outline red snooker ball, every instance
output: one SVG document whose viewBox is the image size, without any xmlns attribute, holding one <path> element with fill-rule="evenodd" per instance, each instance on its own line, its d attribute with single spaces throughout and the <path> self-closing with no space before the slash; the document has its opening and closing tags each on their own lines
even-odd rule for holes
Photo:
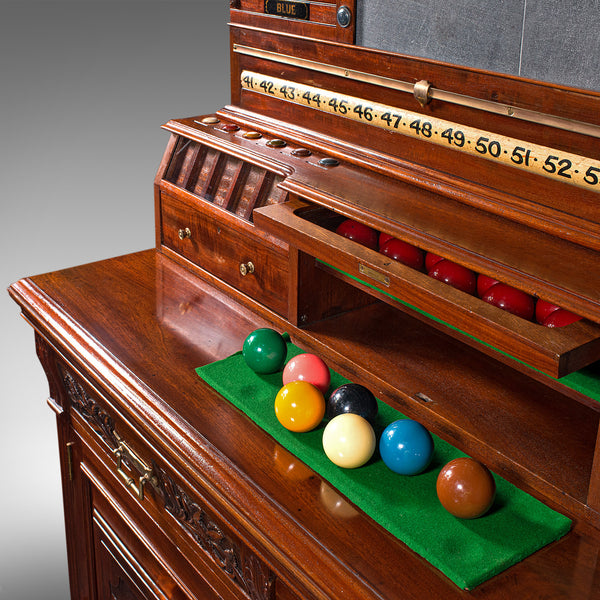
<svg viewBox="0 0 600 600">
<path fill-rule="evenodd" d="M 379 235 L 379 240 L 378 240 L 380 251 L 383 247 L 389 240 L 394 239 L 392 235 L 382 232 Z"/>
<path fill-rule="evenodd" d="M 554 311 L 549 314 L 542 324 L 547 327 L 551 328 L 560 327 L 564 327 L 583 318 L 565 309 L 560 308 Z"/>
<path fill-rule="evenodd" d="M 371 249 L 378 250 L 379 236 L 377 231 L 359 222 L 349 219 L 345 219 L 336 229 L 336 233 L 343 236 Z"/>
<path fill-rule="evenodd" d="M 330 371 L 326 364 L 319 356 L 309 353 L 305 353 L 293 357 L 284 367 L 282 376 L 283 384 L 285 385 L 293 381 L 306 381 L 312 384 L 320 390 L 323 394 L 327 393 L 330 383 Z"/>
<path fill-rule="evenodd" d="M 395 238 L 391 238 L 381 247 L 380 252 L 385 255 L 414 269 L 421 270 L 424 264 L 424 256 L 422 251 L 418 248 L 401 240 Z"/>
<path fill-rule="evenodd" d="M 503 283 L 499 283 L 489 288 L 482 297 L 482 300 L 509 312 L 526 320 L 532 320 L 534 315 L 535 303 L 534 298 L 530 295 L 509 285 Z"/>
<path fill-rule="evenodd" d="M 469 269 L 463 266 L 448 260 L 444 259 L 436 263 L 428 272 L 431 277 L 454 287 L 466 293 L 473 295 L 476 291 L 477 275 Z"/>
<path fill-rule="evenodd" d="M 559 309 L 560 307 L 556 305 L 541 299 L 538 299 L 536 305 L 535 312 L 535 316 L 536 320 L 539 324 L 543 324 L 550 314 Z"/>
<path fill-rule="evenodd" d="M 428 273 L 439 261 L 445 260 L 440 256 L 430 252 L 427 252 L 425 258 L 425 269 Z"/>
<path fill-rule="evenodd" d="M 487 292 L 489 288 L 499 283 L 498 281 L 492 278 L 482 274 L 479 274 L 477 278 L 477 294 L 480 298 Z"/>
<path fill-rule="evenodd" d="M 496 490 L 494 477 L 485 466 L 469 457 L 461 457 L 451 461 L 444 466 L 437 479 L 436 486 L 437 495 L 443 507 L 454 516 L 463 519 L 473 519 L 483 516 L 491 507 L 494 501 Z"/>
</svg>

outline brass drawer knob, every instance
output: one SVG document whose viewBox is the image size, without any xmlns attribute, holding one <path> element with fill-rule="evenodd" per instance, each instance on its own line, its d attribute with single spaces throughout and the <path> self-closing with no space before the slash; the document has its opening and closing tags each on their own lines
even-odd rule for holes
<svg viewBox="0 0 600 600">
<path fill-rule="evenodd" d="M 253 263 L 249 261 L 249 262 L 240 264 L 239 269 L 242 276 L 246 276 L 246 275 L 254 273 L 255 269 L 255 267 Z"/>
<path fill-rule="evenodd" d="M 191 231 L 189 227 L 179 229 L 178 232 L 179 239 L 183 240 L 187 238 L 191 238 Z"/>
</svg>

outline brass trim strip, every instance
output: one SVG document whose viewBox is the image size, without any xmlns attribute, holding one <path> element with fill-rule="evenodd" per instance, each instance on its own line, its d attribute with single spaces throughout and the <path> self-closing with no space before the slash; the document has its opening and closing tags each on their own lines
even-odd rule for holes
<svg viewBox="0 0 600 600">
<path fill-rule="evenodd" d="M 464 106 L 538 124 L 544 125 L 571 132 L 600 138 L 600 126 L 592 124 L 498 103 L 430 87 L 429 92 L 429 98 Z M 296 66 L 356 81 L 373 84 L 413 94 L 415 89 L 414 84 L 364 72 L 310 60 L 236 44 L 232 47 L 235 53 L 289 65 Z"/>
</svg>

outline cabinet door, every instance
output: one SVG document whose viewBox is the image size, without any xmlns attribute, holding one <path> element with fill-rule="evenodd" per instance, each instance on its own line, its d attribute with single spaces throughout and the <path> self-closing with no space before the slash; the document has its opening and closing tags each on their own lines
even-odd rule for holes
<svg viewBox="0 0 600 600">
<path fill-rule="evenodd" d="M 153 580 L 146 570 L 139 563 L 99 513 L 95 511 L 93 516 L 94 550 L 98 600 L 164 600 L 168 598 L 178 598 L 184 596 L 171 590 L 167 594 L 160 589 L 159 582 Z"/>
<path fill-rule="evenodd" d="M 120 542 L 102 519 L 97 514 L 94 518 L 95 557 L 95 567 L 97 579 L 97 588 L 98 600 L 127 600 L 164 599 L 166 596 L 147 581 L 145 581 L 144 574 L 139 565 L 135 563 Z"/>
<path fill-rule="evenodd" d="M 176 556 L 176 552 L 167 539 L 139 528 L 140 524 L 127 510 L 128 495 L 120 496 L 106 487 L 90 465 L 84 463 L 81 468 L 89 488 L 91 501 L 92 557 L 92 569 L 95 576 L 96 600 L 216 600 L 220 598 L 206 581 L 199 577 L 185 583 L 188 573 L 183 573 L 181 565 Z"/>
</svg>

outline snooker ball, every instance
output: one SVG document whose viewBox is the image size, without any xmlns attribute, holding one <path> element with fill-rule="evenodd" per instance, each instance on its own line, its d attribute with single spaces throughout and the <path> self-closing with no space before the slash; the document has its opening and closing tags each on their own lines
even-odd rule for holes
<svg viewBox="0 0 600 600">
<path fill-rule="evenodd" d="M 439 261 L 428 271 L 428 275 L 433 278 L 443 282 L 464 292 L 473 295 L 476 291 L 477 277 L 476 273 L 463 266 L 448 260 L 444 259 Z"/>
<path fill-rule="evenodd" d="M 439 261 L 445 260 L 442 257 L 431 252 L 427 252 L 425 256 L 425 269 L 428 273 Z"/>
<path fill-rule="evenodd" d="M 379 233 L 370 227 L 351 219 L 345 219 L 336 229 L 336 233 L 374 250 L 378 250 L 379 240 Z"/>
<path fill-rule="evenodd" d="M 478 274 L 477 279 L 477 295 L 481 298 L 490 288 L 499 283 L 498 281 L 490 277 L 483 274 Z"/>
<path fill-rule="evenodd" d="M 408 419 L 400 419 L 387 426 L 383 432 L 379 444 L 379 449 L 382 460 L 390 470 L 402 475 L 415 475 L 425 470 L 431 462 L 434 450 L 434 443 L 431 435 L 425 427 L 416 421 Z"/>
<path fill-rule="evenodd" d="M 393 236 L 384 232 L 380 232 L 378 240 L 379 247 L 380 251 L 383 247 L 389 240 L 394 239 Z"/>
<path fill-rule="evenodd" d="M 518 289 L 503 283 L 497 283 L 489 288 L 481 297 L 482 300 L 522 318 L 528 320 L 532 320 L 534 315 L 535 307 L 535 301 L 532 296 Z"/>
<path fill-rule="evenodd" d="M 535 318 L 538 323 L 542 325 L 552 312 L 559 310 L 560 307 L 556 305 L 541 299 L 538 299 L 536 303 L 535 312 Z"/>
<path fill-rule="evenodd" d="M 420 249 L 399 239 L 394 238 L 387 240 L 384 245 L 380 247 L 380 253 L 414 269 L 421 270 L 424 264 L 424 254 Z"/>
<path fill-rule="evenodd" d="M 274 407 L 276 416 L 281 425 L 291 431 L 299 433 L 310 431 L 319 425 L 325 415 L 325 400 L 320 390 L 310 383 L 303 381 L 292 381 L 281 388 L 275 398 Z"/>
<path fill-rule="evenodd" d="M 368 388 L 356 383 L 346 383 L 335 389 L 328 398 L 326 406 L 326 415 L 327 419 L 332 419 L 340 414 L 347 413 L 351 413 L 356 414 L 364 418 L 369 422 L 373 422 L 378 412 L 378 404 L 376 398 Z"/>
<path fill-rule="evenodd" d="M 246 339 L 243 344 L 242 353 L 246 363 L 251 369 L 257 373 L 264 374 L 274 373 L 282 369 L 287 353 L 287 346 L 285 341 L 281 335 L 273 329 L 267 328 L 260 328 L 253 331 Z"/>
<path fill-rule="evenodd" d="M 371 459 L 376 447 L 376 438 L 373 428 L 369 422 L 361 416 L 350 413 L 343 413 L 333 418 L 325 427 L 322 440 L 323 448 L 330 461 L 340 467 L 350 469 L 357 468 L 365 464 Z"/>
<path fill-rule="evenodd" d="M 464 519 L 473 519 L 483 516 L 491 507 L 494 501 L 496 490 L 496 484 L 493 476 L 485 466 L 469 457 L 460 457 L 449 462 L 442 469 L 437 479 L 436 486 L 437 495 L 443 507 L 454 516 Z"/>
<path fill-rule="evenodd" d="M 306 381 L 313 384 L 325 395 L 329 388 L 331 375 L 329 369 L 326 364 L 321 358 L 314 354 L 309 353 L 305 353 L 296 356 L 287 363 L 283 370 L 282 378 L 284 385 L 293 381 L 299 380 Z"/>
<path fill-rule="evenodd" d="M 560 308 L 554 311 L 546 317 L 542 324 L 546 327 L 552 328 L 557 327 L 563 327 L 570 324 L 582 319 L 582 317 L 575 314 L 565 309 Z"/>
</svg>

